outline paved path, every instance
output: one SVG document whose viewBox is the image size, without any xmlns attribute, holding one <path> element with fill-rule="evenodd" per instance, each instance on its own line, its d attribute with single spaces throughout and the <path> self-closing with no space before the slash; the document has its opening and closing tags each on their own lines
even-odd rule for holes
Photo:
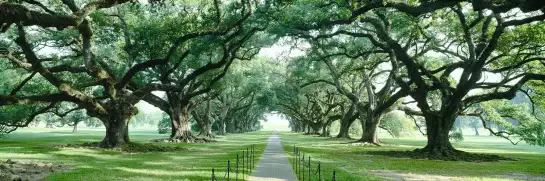
<svg viewBox="0 0 545 181">
<path fill-rule="evenodd" d="M 297 181 L 296 177 L 288 160 L 285 154 L 281 144 L 280 139 L 275 130 L 268 140 L 269 142 L 255 170 L 250 177 L 248 181 Z"/>
</svg>

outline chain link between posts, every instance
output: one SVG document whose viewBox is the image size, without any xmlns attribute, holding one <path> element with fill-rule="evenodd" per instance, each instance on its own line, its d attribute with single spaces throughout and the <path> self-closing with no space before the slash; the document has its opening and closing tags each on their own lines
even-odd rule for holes
<svg viewBox="0 0 545 181">
<path fill-rule="evenodd" d="M 213 167 L 212 170 L 211 181 L 229 181 L 233 178 L 231 178 L 232 174 L 234 174 L 234 178 L 235 181 L 244 180 L 245 176 L 249 176 L 255 167 L 255 146 L 253 145 L 252 144 L 250 148 L 246 148 L 246 150 L 242 150 L 242 154 L 241 155 L 237 154 L 236 157 L 236 161 L 237 162 L 233 163 L 235 167 L 233 169 L 232 165 L 231 160 L 227 160 L 227 166 L 223 178 L 218 178 L 216 175 L 215 170 Z M 239 177 L 240 174 L 240 179 Z"/>
<path fill-rule="evenodd" d="M 308 181 L 312 181 L 313 177 L 314 176 L 318 176 L 318 181 L 324 181 L 324 176 L 322 175 L 322 171 L 321 162 L 318 162 L 315 171 L 312 167 L 311 157 L 307 155 L 309 157 L 305 157 L 305 153 L 302 152 L 300 148 L 294 145 L 293 148 L 294 157 L 293 159 L 294 169 L 298 180 L 303 181 L 307 180 Z M 331 181 L 336 181 L 336 171 L 333 171 Z M 306 160 L 305 162 L 305 158 L 307 158 Z M 305 173 L 306 170 L 306 175 Z M 307 176 L 306 178 L 304 177 Z"/>
</svg>

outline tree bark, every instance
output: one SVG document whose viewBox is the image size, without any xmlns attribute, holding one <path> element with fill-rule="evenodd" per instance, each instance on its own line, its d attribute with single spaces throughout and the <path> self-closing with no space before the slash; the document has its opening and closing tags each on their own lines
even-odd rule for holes
<svg viewBox="0 0 545 181">
<path fill-rule="evenodd" d="M 474 127 L 476 137 L 477 136 L 479 136 L 478 128 L 476 127 Z"/>
<path fill-rule="evenodd" d="M 78 122 L 76 122 L 75 124 L 74 122 L 72 133 L 74 133 L 78 132 L 77 125 L 78 127 Z"/>
<path fill-rule="evenodd" d="M 351 126 L 353 123 L 357 118 L 358 113 L 354 114 L 355 109 L 353 105 L 348 112 L 348 113 L 344 115 L 340 122 L 340 128 L 339 133 L 337 136 L 337 138 L 345 138 L 350 139 L 349 130 Z"/>
<path fill-rule="evenodd" d="M 428 138 L 427 145 L 421 149 L 417 149 L 417 151 L 428 152 L 435 154 L 441 154 L 445 155 L 456 151 L 451 144 L 449 138 L 449 132 L 453 125 L 457 114 L 446 115 L 444 114 L 440 116 L 430 115 L 425 115 L 426 122 L 427 140 Z"/>
<path fill-rule="evenodd" d="M 200 137 L 213 138 L 215 137 L 212 132 L 210 121 L 205 121 L 203 125 L 203 128 L 201 128 L 201 131 L 199 135 Z"/>
<path fill-rule="evenodd" d="M 100 145 L 101 147 L 106 148 L 111 148 L 120 146 L 129 143 L 130 141 L 128 133 L 128 121 L 127 117 L 122 114 L 117 114 L 119 115 L 111 115 L 109 119 L 103 121 L 106 128 L 106 134 Z"/>
<path fill-rule="evenodd" d="M 330 134 L 327 128 L 328 128 L 328 124 L 323 124 L 322 126 L 322 130 L 320 136 L 321 137 L 330 137 Z"/>
<path fill-rule="evenodd" d="M 126 144 L 130 143 L 128 128 L 130 117 L 137 114 L 137 110 L 130 102 L 125 100 L 119 97 L 118 100 L 110 102 L 107 109 L 108 115 L 100 118 L 106 128 L 106 134 L 103 140 L 101 141 L 100 146 L 104 148 L 111 148 L 120 146 Z"/>
<path fill-rule="evenodd" d="M 336 138 L 348 138 L 348 139 L 350 138 L 349 134 L 349 130 L 350 126 L 348 123 L 348 122 L 341 121 L 340 128 L 338 135 L 337 134 Z"/>
<path fill-rule="evenodd" d="M 217 121 L 218 129 L 218 134 L 221 135 L 225 135 L 225 121 L 223 120 L 219 120 Z"/>
<path fill-rule="evenodd" d="M 299 125 L 298 128 L 297 132 L 302 133 L 304 133 L 307 126 L 305 125 L 307 124 L 301 123 L 297 124 Z"/>
<path fill-rule="evenodd" d="M 380 144 L 379 139 L 378 141 L 377 131 L 379 126 L 380 120 L 382 116 L 380 115 L 377 116 L 372 114 L 367 115 L 367 120 L 363 123 L 362 124 L 362 131 L 363 129 L 362 137 L 359 141 L 361 142 L 374 144 L 376 145 Z"/>
<path fill-rule="evenodd" d="M 173 131 L 171 135 L 171 139 L 186 143 L 191 143 L 195 141 L 195 137 L 192 134 L 190 129 L 189 112 L 187 104 L 186 106 L 182 106 L 181 109 L 177 110 L 173 110 L 172 113 L 171 117 L 173 124 Z"/>
</svg>

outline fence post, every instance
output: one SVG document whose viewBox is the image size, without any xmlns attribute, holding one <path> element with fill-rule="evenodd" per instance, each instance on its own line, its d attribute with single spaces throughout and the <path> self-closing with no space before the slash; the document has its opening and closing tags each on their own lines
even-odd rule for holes
<svg viewBox="0 0 545 181">
<path fill-rule="evenodd" d="M 308 158 L 308 165 L 309 169 L 308 178 L 309 181 L 311 180 L 311 164 L 310 155 Z"/>
<path fill-rule="evenodd" d="M 305 179 L 305 159 L 304 161 L 305 157 L 304 153 L 303 152 L 302 161 L 303 165 L 302 174 L 302 181 L 306 180 Z"/>
<path fill-rule="evenodd" d="M 318 173 L 319 177 L 318 181 L 321 181 L 322 180 L 321 169 L 321 162 L 318 162 Z"/>
<path fill-rule="evenodd" d="M 298 153 L 296 148 L 295 147 L 296 150 L 294 154 L 294 160 L 295 168 L 295 172 L 297 175 L 298 167 Z"/>
<path fill-rule="evenodd" d="M 250 170 L 254 171 L 253 170 L 255 169 L 254 160 L 254 145 L 252 145 L 252 147 L 250 151 L 253 153 L 250 153 L 250 155 L 252 162 L 252 167 L 251 165 Z"/>
<path fill-rule="evenodd" d="M 239 156 L 237 153 L 236 162 L 236 181 L 238 181 L 238 177 L 239 167 Z"/>
<path fill-rule="evenodd" d="M 252 164 L 255 170 L 255 145 L 252 145 Z"/>
<path fill-rule="evenodd" d="M 333 176 L 332 181 L 336 181 L 336 173 L 337 172 L 333 171 Z"/>
<path fill-rule="evenodd" d="M 211 181 L 215 181 L 215 172 L 213 167 L 212 169 L 212 176 Z"/>
<path fill-rule="evenodd" d="M 300 173 L 299 175 L 300 172 L 301 162 L 300 158 L 301 154 L 300 156 L 300 151 L 298 147 L 298 156 L 297 160 L 298 164 L 297 165 L 297 173 L 296 173 L 299 180 L 300 178 Z"/>
<path fill-rule="evenodd" d="M 249 157 L 249 153 L 248 149 L 249 151 L 248 147 L 247 149 L 246 152 L 247 150 L 246 154 L 247 162 L 248 174 L 250 174 L 250 170 L 251 172 L 250 167 L 249 160 L 250 162 Z"/>
<path fill-rule="evenodd" d="M 243 149 L 242 158 L 242 177 L 244 180 L 245 170 L 245 161 L 244 154 L 245 156 L 244 151 Z"/>
<path fill-rule="evenodd" d="M 231 171 L 230 164 L 230 160 L 228 160 L 227 173 L 227 180 L 229 181 L 230 179 L 230 169 Z"/>
</svg>

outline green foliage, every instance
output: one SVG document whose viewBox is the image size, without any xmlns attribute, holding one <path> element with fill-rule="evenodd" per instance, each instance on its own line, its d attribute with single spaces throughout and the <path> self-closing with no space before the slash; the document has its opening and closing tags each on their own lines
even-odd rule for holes
<svg viewBox="0 0 545 181">
<path fill-rule="evenodd" d="M 171 132 L 172 126 L 171 121 L 168 115 L 164 114 L 163 113 L 163 118 L 159 121 L 157 126 L 158 128 L 158 133 L 161 134 L 165 134 L 169 133 L 170 130 Z"/>
<path fill-rule="evenodd" d="M 103 126 L 103 124 L 99 119 L 95 118 L 88 118 L 90 119 L 86 119 L 85 122 L 86 126 L 89 127 L 96 128 L 102 126 Z"/>
<path fill-rule="evenodd" d="M 401 136 L 404 131 L 413 131 L 413 124 L 403 113 L 399 112 L 390 112 L 385 115 L 382 119 L 379 126 L 380 127 L 386 130 L 392 137 L 397 138 Z"/>
<path fill-rule="evenodd" d="M 451 132 L 449 135 L 449 139 L 454 140 L 458 142 L 463 141 L 464 139 L 464 138 L 461 132 L 457 131 L 453 131 L 455 132 Z"/>
<path fill-rule="evenodd" d="M 349 134 L 352 135 L 356 135 L 358 136 L 362 135 L 363 131 L 361 126 L 361 122 L 359 120 L 355 120 L 357 121 L 354 121 L 352 125 L 349 128 Z"/>
<path fill-rule="evenodd" d="M 505 132 L 499 131 L 498 130 L 498 134 L 506 137 L 515 136 L 514 138 L 528 143 L 534 145 L 545 146 L 545 123 L 537 119 L 531 112 L 527 105 L 521 104 L 511 104 L 504 100 L 502 101 L 491 101 L 485 102 L 480 104 L 485 116 L 485 120 L 495 123 L 501 127 L 505 128 Z"/>
</svg>

